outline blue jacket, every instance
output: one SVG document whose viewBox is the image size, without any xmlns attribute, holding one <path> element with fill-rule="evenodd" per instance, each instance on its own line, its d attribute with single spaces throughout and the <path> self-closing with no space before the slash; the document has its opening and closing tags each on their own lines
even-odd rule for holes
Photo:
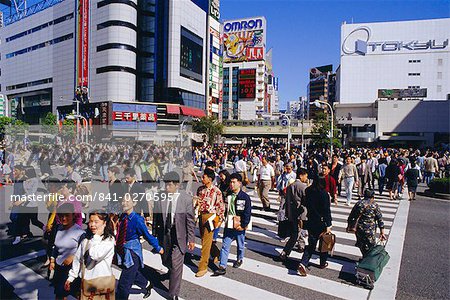
<svg viewBox="0 0 450 300">
<path fill-rule="evenodd" d="M 241 217 L 241 227 L 243 228 L 247 227 L 250 222 L 251 216 L 251 211 L 252 205 L 250 196 L 248 194 L 241 190 L 237 195 L 237 196 L 234 203 L 235 207 L 236 215 Z"/>
<path fill-rule="evenodd" d="M 120 219 L 128 218 L 127 230 L 126 235 L 124 247 L 124 258 L 120 257 L 120 255 L 117 255 L 118 265 L 124 264 L 123 265 L 128 268 L 132 266 L 133 262 L 132 257 L 130 251 L 132 251 L 139 257 L 141 262 L 141 266 L 144 267 L 142 250 L 142 246 L 140 242 L 140 237 L 143 236 L 150 245 L 158 252 L 162 249 L 161 248 L 158 242 L 157 238 L 150 234 L 144 222 L 144 218 L 133 211 L 130 215 L 123 214 Z"/>
</svg>

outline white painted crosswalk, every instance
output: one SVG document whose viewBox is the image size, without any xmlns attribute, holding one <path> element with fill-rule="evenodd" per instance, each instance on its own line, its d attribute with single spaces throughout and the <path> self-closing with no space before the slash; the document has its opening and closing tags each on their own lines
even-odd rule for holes
<svg viewBox="0 0 450 300">
<path fill-rule="evenodd" d="M 209 291 L 211 298 L 259 299 L 278 299 L 301 298 L 302 292 L 309 293 L 309 298 L 319 298 L 323 295 L 346 299 L 370 299 L 369 291 L 354 284 L 353 278 L 357 261 L 361 256 L 358 248 L 354 246 L 355 242 L 354 234 L 345 232 L 347 218 L 352 208 L 343 205 L 345 200 L 341 197 L 338 207 L 332 205 L 333 231 L 336 235 L 336 244 L 334 254 L 329 260 L 327 269 L 318 271 L 312 266 L 307 277 L 298 276 L 296 268 L 303 254 L 293 250 L 286 265 L 275 259 L 281 252 L 285 243 L 277 235 L 277 211 L 263 211 L 261 203 L 254 191 L 249 191 L 253 204 L 252 218 L 253 229 L 246 234 L 246 252 L 243 265 L 238 269 L 232 269 L 232 274 L 214 278 L 210 273 L 200 278 L 195 278 L 196 266 L 201 251 L 200 240 L 198 236 L 193 260 L 185 265 L 183 270 L 182 297 L 186 299 L 198 299 L 202 296 L 196 294 L 196 289 Z M 23 263 L 45 254 L 44 251 L 37 251 L 23 256 L 0 262 L 0 274 L 15 288 L 14 292 L 20 299 L 53 299 L 53 290 L 44 277 L 38 274 Z M 400 201 L 391 201 L 377 197 L 385 220 L 385 231 L 388 236 L 396 224 L 395 220 Z M 162 265 L 160 257 L 144 249 L 144 264 L 159 274 L 167 273 L 167 268 Z M 167 291 L 158 286 L 149 299 L 166 299 Z M 278 195 L 274 192 L 270 192 L 269 196 L 273 208 L 279 208 Z M 229 259 L 229 267 L 236 258 L 235 253 L 236 249 L 234 243 Z M 319 264 L 319 258 L 315 253 L 311 260 L 311 264 Z M 142 294 L 132 293 L 129 299 L 142 299 Z M 120 269 L 114 268 L 114 275 L 119 279 Z M 183 284 L 191 286 L 188 293 L 183 290 Z M 288 293 L 292 288 L 298 297 Z"/>
</svg>

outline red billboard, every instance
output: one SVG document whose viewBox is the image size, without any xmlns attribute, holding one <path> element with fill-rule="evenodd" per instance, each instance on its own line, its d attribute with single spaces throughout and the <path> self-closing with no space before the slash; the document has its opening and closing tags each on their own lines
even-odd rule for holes
<svg viewBox="0 0 450 300">
<path fill-rule="evenodd" d="M 240 69 L 239 72 L 239 98 L 242 99 L 254 99 L 256 96 L 256 69 Z"/>
<path fill-rule="evenodd" d="M 77 62 L 76 66 L 77 74 L 77 81 L 76 86 L 88 87 L 89 57 L 89 0 L 78 0 L 78 16 L 77 20 L 78 24 L 77 33 Z"/>
<path fill-rule="evenodd" d="M 264 48 L 262 47 L 254 47 L 252 48 L 247 48 L 246 51 L 247 60 L 249 61 L 262 60 L 264 59 Z"/>
</svg>

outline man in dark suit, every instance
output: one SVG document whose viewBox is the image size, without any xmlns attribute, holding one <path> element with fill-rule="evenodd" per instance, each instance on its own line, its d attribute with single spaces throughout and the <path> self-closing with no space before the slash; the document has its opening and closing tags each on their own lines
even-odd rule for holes
<svg viewBox="0 0 450 300">
<path fill-rule="evenodd" d="M 153 219 L 153 231 L 160 242 L 167 250 L 162 257 L 162 262 L 169 270 L 169 299 L 178 299 L 181 286 L 184 257 L 187 249 L 191 251 L 195 248 L 195 235 L 194 230 L 195 226 L 193 205 L 192 198 L 185 192 L 179 190 L 180 186 L 180 177 L 178 173 L 174 172 L 170 172 L 165 175 L 164 180 L 166 188 L 165 195 L 159 194 L 159 201 L 155 201 Z"/>
<path fill-rule="evenodd" d="M 361 159 L 361 163 L 357 166 L 359 178 L 358 189 L 358 199 L 361 199 L 363 196 L 365 186 L 369 181 L 369 175 L 371 167 L 367 164 L 367 157 L 362 155 Z"/>
<path fill-rule="evenodd" d="M 290 239 L 289 239 L 280 255 L 280 259 L 284 261 L 289 256 L 299 237 L 299 220 L 306 221 L 306 214 L 304 206 L 305 191 L 308 186 L 308 174 L 306 169 L 302 168 L 297 168 L 297 180 L 286 188 L 286 193 L 285 212 L 285 216 L 289 222 L 290 228 L 289 233 Z M 302 245 L 304 248 L 304 242 L 302 236 Z"/>
</svg>

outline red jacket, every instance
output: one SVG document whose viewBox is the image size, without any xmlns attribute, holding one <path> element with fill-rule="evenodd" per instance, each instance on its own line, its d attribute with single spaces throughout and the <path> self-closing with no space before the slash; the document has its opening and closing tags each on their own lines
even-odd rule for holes
<svg viewBox="0 0 450 300">
<path fill-rule="evenodd" d="M 334 199 L 336 192 L 336 182 L 334 178 L 329 174 L 325 176 L 326 186 L 326 190 L 330 195 L 332 199 Z"/>
</svg>

